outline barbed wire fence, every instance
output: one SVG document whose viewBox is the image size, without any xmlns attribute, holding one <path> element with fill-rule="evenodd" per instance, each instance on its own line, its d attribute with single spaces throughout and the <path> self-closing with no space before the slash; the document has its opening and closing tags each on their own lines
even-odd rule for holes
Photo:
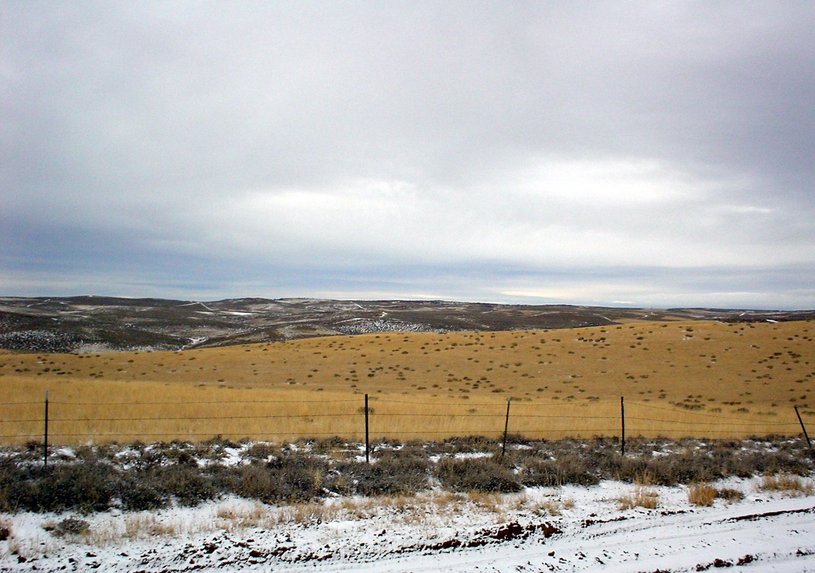
<svg viewBox="0 0 815 573">
<path fill-rule="evenodd" d="M 42 443 L 44 464 L 48 459 L 49 445 L 64 443 L 157 440 L 202 440 L 218 436 L 238 436 L 261 441 L 312 439 L 337 437 L 365 443 L 365 461 L 370 461 L 371 435 L 380 440 L 438 439 L 456 436 L 492 436 L 501 439 L 502 458 L 510 436 L 534 439 L 554 439 L 570 437 L 619 437 L 621 455 L 625 455 L 626 437 L 663 434 L 685 437 L 726 437 L 736 435 L 801 434 L 812 449 L 805 421 L 798 406 L 789 407 L 789 419 L 772 421 L 743 415 L 686 410 L 620 397 L 618 411 L 610 410 L 610 401 L 592 406 L 580 405 L 585 411 L 576 413 L 574 404 L 517 400 L 479 402 L 443 400 L 429 401 L 403 400 L 363 395 L 354 398 L 326 400 L 149 401 L 92 401 L 50 400 L 47 390 L 43 401 L 21 401 L 0 403 L 0 441 L 7 443 Z M 231 408 L 260 408 L 268 406 L 283 409 L 276 413 L 230 413 Z M 155 413 L 127 414 L 153 408 Z M 178 412 L 190 408 L 197 411 L 194 415 Z M 97 415 L 100 410 L 121 415 Z M 270 426 L 275 429 L 264 431 L 260 428 Z M 159 432 L 154 428 L 169 425 Z M 679 414 L 683 419 L 671 419 Z"/>
</svg>

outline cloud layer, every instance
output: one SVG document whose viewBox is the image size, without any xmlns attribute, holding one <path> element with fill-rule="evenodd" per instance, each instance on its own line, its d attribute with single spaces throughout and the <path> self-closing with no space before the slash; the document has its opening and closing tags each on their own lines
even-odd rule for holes
<svg viewBox="0 0 815 573">
<path fill-rule="evenodd" d="M 810 108 L 815 89 L 815 6 L 809 3 L 737 2 L 730 3 L 254 2 L 236 3 L 0 3 L 3 49 L 0 53 L 0 270 L 0 291 L 10 294 L 70 294 L 79 292 L 206 298 L 237 296 L 433 297 L 496 301 L 815 308 L 815 117 Z"/>
</svg>

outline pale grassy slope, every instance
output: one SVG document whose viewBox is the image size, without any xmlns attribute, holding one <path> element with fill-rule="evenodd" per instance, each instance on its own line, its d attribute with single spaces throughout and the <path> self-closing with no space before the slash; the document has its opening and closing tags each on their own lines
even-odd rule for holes
<svg viewBox="0 0 815 573">
<path fill-rule="evenodd" d="M 620 396 L 625 396 L 629 433 L 722 436 L 756 433 L 798 433 L 793 405 L 798 405 L 807 419 L 814 417 L 815 325 L 812 321 L 743 324 L 685 321 L 679 322 L 640 322 L 615 326 L 543 331 L 384 334 L 325 338 L 180 352 L 112 353 L 74 355 L 0 353 L 0 397 L 4 440 L 17 441 L 41 435 L 42 400 L 46 387 L 50 391 L 54 438 L 66 441 L 99 440 L 162 437 L 202 438 L 214 434 L 282 439 L 333 434 L 361 438 L 363 393 L 371 396 L 373 434 L 401 438 L 473 433 L 494 434 L 502 432 L 507 398 L 513 398 L 510 431 L 539 436 L 614 434 L 619 431 Z"/>
</svg>

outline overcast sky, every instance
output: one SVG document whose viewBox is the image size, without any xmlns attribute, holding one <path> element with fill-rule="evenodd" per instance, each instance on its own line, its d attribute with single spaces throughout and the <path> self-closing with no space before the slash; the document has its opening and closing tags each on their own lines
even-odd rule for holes
<svg viewBox="0 0 815 573">
<path fill-rule="evenodd" d="M 815 308 L 815 2 L 658 2 L 294 1 L 174 2 L 0 0 L 0 295 L 98 294 L 198 299 L 235 297 L 434 298 L 498 302 L 778 308 Z"/>
</svg>

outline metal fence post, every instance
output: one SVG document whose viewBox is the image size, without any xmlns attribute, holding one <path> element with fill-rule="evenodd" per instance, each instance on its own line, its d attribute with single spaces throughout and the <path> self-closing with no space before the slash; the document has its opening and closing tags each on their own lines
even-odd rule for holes
<svg viewBox="0 0 815 573">
<path fill-rule="evenodd" d="M 503 442 L 501 456 L 500 460 L 503 460 L 505 454 L 507 443 L 508 428 L 510 408 L 511 398 L 507 398 L 507 403 L 505 420 L 505 424 L 503 436 Z"/>
<path fill-rule="evenodd" d="M 812 443 L 809 436 L 802 418 L 798 409 L 797 404 L 794 408 L 800 424 L 805 438 L 811 450 L 812 447 Z"/>
<path fill-rule="evenodd" d="M 365 428 L 365 453 L 366 463 L 370 463 L 370 459 L 369 428 L 369 413 L 368 398 L 368 394 L 365 394 L 364 399 L 364 406 Z"/>
<path fill-rule="evenodd" d="M 621 417 L 621 456 L 625 456 L 625 416 L 624 397 L 622 396 L 620 397 Z"/>
<path fill-rule="evenodd" d="M 48 391 L 46 388 L 45 392 L 44 413 L 44 429 L 43 450 L 43 454 L 44 466 L 48 467 L 47 466 L 48 456 L 48 434 L 49 412 L 49 406 Z"/>
</svg>

